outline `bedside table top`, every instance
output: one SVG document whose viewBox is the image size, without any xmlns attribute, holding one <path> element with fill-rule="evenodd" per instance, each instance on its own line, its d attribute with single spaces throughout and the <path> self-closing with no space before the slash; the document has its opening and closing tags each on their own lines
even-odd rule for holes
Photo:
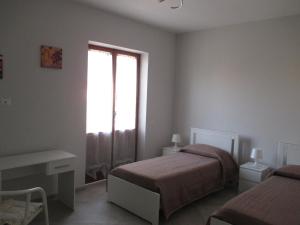
<svg viewBox="0 0 300 225">
<path fill-rule="evenodd" d="M 171 147 L 163 147 L 162 151 L 162 155 L 168 155 L 179 152 L 181 148 L 182 147 L 169 146 Z"/>
<path fill-rule="evenodd" d="M 167 147 L 163 147 L 163 149 L 169 150 L 173 150 L 177 151 L 181 149 L 181 147 L 179 146 L 177 147 L 173 146 L 169 146 Z"/>
<path fill-rule="evenodd" d="M 252 170 L 259 172 L 262 172 L 269 169 L 269 166 L 262 164 L 258 164 L 256 165 L 252 162 L 247 162 L 247 163 L 240 165 L 240 169 L 241 168 Z"/>
</svg>

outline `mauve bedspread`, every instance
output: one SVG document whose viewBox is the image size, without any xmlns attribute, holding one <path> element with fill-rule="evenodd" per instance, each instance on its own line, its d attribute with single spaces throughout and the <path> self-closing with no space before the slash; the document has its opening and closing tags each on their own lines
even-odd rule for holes
<svg viewBox="0 0 300 225">
<path fill-rule="evenodd" d="M 250 190 L 238 196 L 227 203 L 219 210 L 211 216 L 220 219 L 233 225 L 300 225 L 300 166 L 286 166 L 276 171 L 273 176 L 264 182 Z M 210 220 L 206 223 L 210 225 Z"/>
<path fill-rule="evenodd" d="M 210 146 L 202 145 L 194 145 L 183 148 L 181 152 L 165 156 L 155 158 L 125 165 L 117 168 L 112 171 L 112 175 L 116 176 L 123 179 L 153 191 L 160 193 L 161 197 L 161 208 L 166 218 L 167 218 L 174 212 L 180 208 L 190 203 L 222 188 L 228 182 L 234 182 L 237 177 L 237 167 L 230 154 L 222 150 L 217 149 Z"/>
</svg>

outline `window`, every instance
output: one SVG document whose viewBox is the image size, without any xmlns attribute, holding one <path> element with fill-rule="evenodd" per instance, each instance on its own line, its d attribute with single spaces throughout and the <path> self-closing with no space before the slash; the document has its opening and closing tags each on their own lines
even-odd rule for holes
<svg viewBox="0 0 300 225">
<path fill-rule="evenodd" d="M 139 54 L 108 48 L 91 45 L 89 45 L 88 60 L 88 80 L 87 103 L 87 133 L 97 133 L 102 132 L 109 133 L 115 130 L 123 131 L 126 130 L 132 130 L 136 128 L 137 114 L 138 85 L 139 63 L 140 58 Z"/>
</svg>

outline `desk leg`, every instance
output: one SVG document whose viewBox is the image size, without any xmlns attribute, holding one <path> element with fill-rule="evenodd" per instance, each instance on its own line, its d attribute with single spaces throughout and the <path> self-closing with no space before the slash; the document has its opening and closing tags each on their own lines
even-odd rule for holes
<svg viewBox="0 0 300 225">
<path fill-rule="evenodd" d="M 58 175 L 58 199 L 67 206 L 74 210 L 75 206 L 75 192 L 74 175 L 74 171 L 69 171 L 71 172 L 67 172 L 59 174 Z"/>
<path fill-rule="evenodd" d="M 0 170 L 0 191 L 2 191 L 2 172 Z"/>
<path fill-rule="evenodd" d="M 0 191 L 2 191 L 2 173 L 0 170 Z M 2 201 L 2 196 L 0 196 L 0 204 Z"/>
</svg>

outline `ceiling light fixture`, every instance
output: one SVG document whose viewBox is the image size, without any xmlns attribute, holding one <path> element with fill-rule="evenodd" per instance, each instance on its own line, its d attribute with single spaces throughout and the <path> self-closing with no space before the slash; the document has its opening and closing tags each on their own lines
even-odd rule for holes
<svg viewBox="0 0 300 225">
<path fill-rule="evenodd" d="M 183 5 L 183 0 L 179 0 L 179 5 L 177 6 L 172 6 L 171 9 L 178 9 L 182 7 Z M 161 3 L 165 1 L 166 0 L 157 0 Z"/>
</svg>

